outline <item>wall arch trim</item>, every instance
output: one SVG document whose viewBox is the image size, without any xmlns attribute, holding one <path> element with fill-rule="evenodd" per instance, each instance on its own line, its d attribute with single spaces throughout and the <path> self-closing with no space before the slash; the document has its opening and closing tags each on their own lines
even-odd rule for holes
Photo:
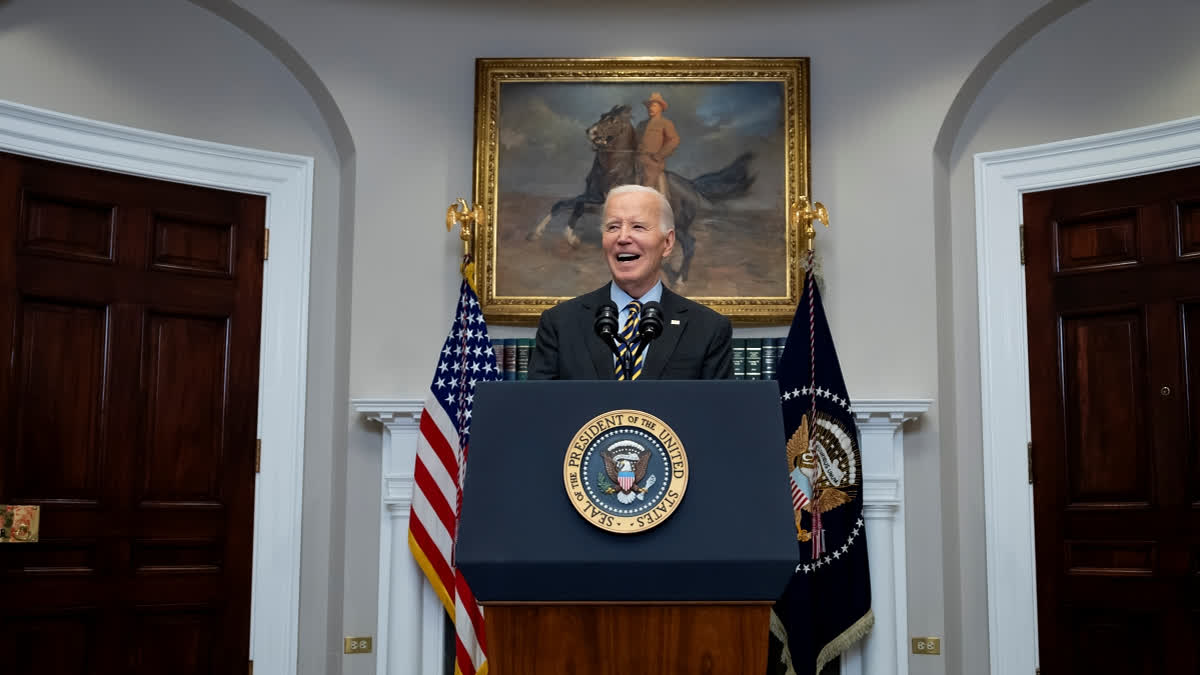
<svg viewBox="0 0 1200 675">
<path fill-rule="evenodd" d="M 220 17 L 248 35 L 276 58 L 297 80 L 313 100 L 332 137 L 339 160 L 344 165 L 355 157 L 355 148 L 348 124 L 332 93 L 311 65 L 290 42 L 258 16 L 231 0 L 189 0 L 192 4 L 207 10 Z"/>
</svg>

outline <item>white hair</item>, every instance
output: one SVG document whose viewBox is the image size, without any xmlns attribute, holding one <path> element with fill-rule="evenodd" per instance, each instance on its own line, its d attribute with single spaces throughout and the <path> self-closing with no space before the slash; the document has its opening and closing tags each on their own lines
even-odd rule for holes
<svg viewBox="0 0 1200 675">
<path fill-rule="evenodd" d="M 652 194 L 657 198 L 659 209 L 659 225 L 661 232 L 665 234 L 675 229 L 673 211 L 668 200 L 657 190 L 651 187 L 633 184 L 616 186 L 607 193 L 603 211 L 607 214 L 608 201 L 614 197 L 622 194 L 637 193 Z"/>
</svg>

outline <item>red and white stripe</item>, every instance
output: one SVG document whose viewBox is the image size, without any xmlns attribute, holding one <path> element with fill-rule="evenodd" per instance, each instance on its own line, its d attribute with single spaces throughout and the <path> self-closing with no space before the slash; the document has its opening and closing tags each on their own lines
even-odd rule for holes
<svg viewBox="0 0 1200 675">
<path fill-rule="evenodd" d="M 483 614 L 460 572 L 452 566 L 460 497 L 460 468 L 465 462 L 466 448 L 460 448 L 457 428 L 431 390 L 420 420 L 415 471 L 415 485 L 409 535 L 410 549 L 454 622 L 456 633 L 456 673 L 462 675 L 485 675 L 487 671 Z"/>
<path fill-rule="evenodd" d="M 795 480 L 789 477 L 793 507 L 795 511 L 799 511 L 806 505 L 809 503 L 809 499 L 796 483 Z"/>
</svg>

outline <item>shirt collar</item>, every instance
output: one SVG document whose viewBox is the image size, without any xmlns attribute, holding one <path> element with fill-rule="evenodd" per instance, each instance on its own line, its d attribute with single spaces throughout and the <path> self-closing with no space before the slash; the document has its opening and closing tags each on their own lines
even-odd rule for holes
<svg viewBox="0 0 1200 675">
<path fill-rule="evenodd" d="M 619 311 L 624 312 L 625 308 L 634 298 L 627 293 L 614 282 L 610 284 L 610 298 L 617 307 Z M 663 291 L 663 287 L 661 278 L 648 292 L 641 297 L 636 299 L 644 306 L 648 302 L 661 302 Z"/>
</svg>

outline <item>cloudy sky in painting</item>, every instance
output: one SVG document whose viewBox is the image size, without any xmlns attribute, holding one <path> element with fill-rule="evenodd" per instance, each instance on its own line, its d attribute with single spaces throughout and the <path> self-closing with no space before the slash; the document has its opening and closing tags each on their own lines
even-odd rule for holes
<svg viewBox="0 0 1200 675">
<path fill-rule="evenodd" d="M 782 196 L 784 151 L 783 84 L 774 82 L 718 83 L 590 83 L 516 82 L 501 85 L 499 125 L 499 192 L 513 191 L 566 197 L 581 193 L 594 156 L 584 130 L 616 104 L 630 104 L 635 126 L 648 117 L 643 101 L 656 91 L 670 104 L 666 116 L 674 122 L 682 143 L 668 162 L 668 169 L 688 178 L 719 170 L 747 150 L 757 153 L 753 169 L 758 177 L 753 201 L 774 205 Z"/>
</svg>

